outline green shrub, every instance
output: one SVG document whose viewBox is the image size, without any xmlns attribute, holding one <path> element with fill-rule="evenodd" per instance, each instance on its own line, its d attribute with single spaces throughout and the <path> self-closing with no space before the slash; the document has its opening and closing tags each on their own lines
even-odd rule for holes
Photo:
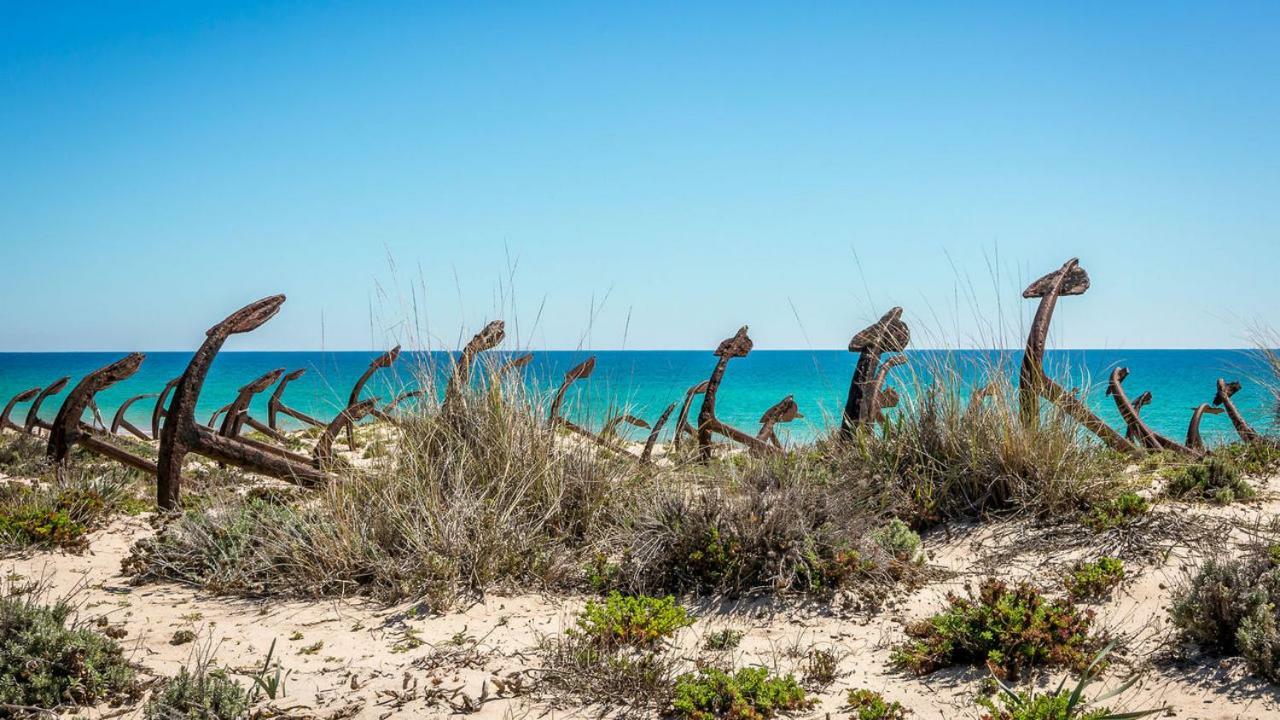
<svg viewBox="0 0 1280 720">
<path fill-rule="evenodd" d="M 229 677 L 224 670 L 211 668 L 201 661 L 192 673 L 185 667 L 180 670 L 178 675 L 168 679 L 154 692 L 144 708 L 144 719 L 149 720 L 242 720 L 248 717 L 251 705 L 249 693 L 243 686 Z"/>
<path fill-rule="evenodd" d="M 983 401 L 971 407 L 966 380 L 973 372 L 946 359 L 919 370 L 914 386 L 902 393 L 903 401 L 882 424 L 856 433 L 852 439 L 834 438 L 829 444 L 834 474 L 882 489 L 874 510 L 888 510 L 915 528 L 927 527 L 949 519 L 977 517 L 993 511 L 1022 510 L 1041 516 L 1063 515 L 1115 494 L 1124 481 L 1119 459 L 1098 444 L 1083 440 L 1078 422 L 1054 405 L 1046 405 L 1038 423 L 1022 423 L 1016 390 L 1009 382 L 1010 368 L 995 366 L 985 369 L 988 390 Z"/>
<path fill-rule="evenodd" d="M 1274 471 L 1280 467 L 1280 445 L 1272 441 L 1250 443 L 1244 442 L 1232 442 L 1214 449 L 1214 454 L 1224 458 L 1237 467 L 1242 474 L 1249 476 L 1261 476 Z"/>
<path fill-rule="evenodd" d="M 1078 563 L 1065 578 L 1064 585 L 1069 597 L 1074 601 L 1101 598 L 1125 579 L 1125 569 L 1122 561 L 1112 557 L 1102 557 L 1095 561 Z"/>
<path fill-rule="evenodd" d="M 912 563 L 922 560 L 921 547 L 922 543 L 919 535 L 900 519 L 894 517 L 888 525 L 875 533 L 873 538 L 877 544 L 899 562 Z"/>
<path fill-rule="evenodd" d="M 128 698 L 136 689 L 133 669 L 126 661 L 119 645 L 114 640 L 72 620 L 74 609 L 66 597 L 48 605 L 43 602 L 43 593 L 39 588 L 9 586 L 0 599 L 0 703 L 50 709 L 67 705 L 91 705 Z"/>
<path fill-rule="evenodd" d="M 176 646 L 190 643 L 195 641 L 197 637 L 195 632 L 189 629 L 181 629 L 174 632 L 174 633 L 170 640 L 170 644 Z"/>
<path fill-rule="evenodd" d="M 0 547 L 21 548 L 36 546 L 56 546 L 75 549 L 84 547 L 86 533 L 103 526 L 112 514 L 119 512 L 136 512 L 139 501 L 133 494 L 132 475 L 117 469 L 102 471 L 82 467 L 71 470 L 65 479 L 57 482 L 36 484 L 12 483 L 0 487 Z"/>
<path fill-rule="evenodd" d="M 843 709 L 851 713 L 852 720 L 904 720 L 909 712 L 906 708 L 896 701 L 888 701 L 880 693 L 867 689 L 850 689 L 847 693 L 845 705 Z"/>
<path fill-rule="evenodd" d="M 805 656 L 802 671 L 803 682 L 805 686 L 813 689 L 824 690 L 835 682 L 839 675 L 839 664 L 841 656 L 831 649 L 815 649 L 810 650 Z"/>
<path fill-rule="evenodd" d="M 698 491 L 674 493 L 647 498 L 632 529 L 623 559 L 623 584 L 637 591 L 741 594 L 761 590 L 822 594 L 856 583 L 891 583 L 920 573 L 916 565 L 898 561 L 872 538 L 878 519 L 870 512 L 864 489 L 852 484 L 833 482 L 824 463 L 810 454 L 801 453 L 794 456 L 763 460 L 750 458 L 715 463 L 707 468 L 706 486 Z"/>
<path fill-rule="evenodd" d="M 768 720 L 779 713 L 807 709 L 814 704 L 793 676 L 772 677 L 766 668 L 745 668 L 731 674 L 715 668 L 702 668 L 697 671 L 680 676 L 676 681 L 672 709 L 675 716 L 689 720 L 713 720 L 717 718 L 729 718 L 733 720 Z"/>
<path fill-rule="evenodd" d="M 644 596 L 624 596 L 615 591 L 609 594 L 603 603 L 589 601 L 578 616 L 575 629 L 570 629 L 567 634 L 574 637 L 580 637 L 603 647 L 631 646 L 638 647 L 651 647 L 674 634 L 678 630 L 693 624 L 694 618 L 670 596 L 661 599 Z"/>
<path fill-rule="evenodd" d="M 1280 633 L 1277 629 L 1280 611 L 1280 569 L 1265 549 L 1258 548 L 1243 557 L 1233 558 L 1220 557 L 1207 559 L 1195 573 L 1175 589 L 1170 611 L 1173 622 L 1185 635 L 1205 650 L 1221 654 L 1242 656 L 1253 673 L 1273 681 L 1280 681 Z"/>
<path fill-rule="evenodd" d="M 1092 529 L 1100 532 L 1124 525 L 1146 514 L 1150 509 L 1150 503 L 1144 497 L 1132 492 L 1126 492 L 1114 498 L 1097 503 L 1090 510 L 1083 518 L 1083 524 Z"/>
<path fill-rule="evenodd" d="M 731 650 L 737 648 L 745 635 L 742 631 L 731 629 L 724 629 L 719 631 L 714 631 L 707 634 L 704 641 L 704 646 L 707 650 L 718 651 L 722 651 Z"/>
<path fill-rule="evenodd" d="M 1249 499 L 1255 495 L 1255 490 L 1242 476 L 1237 466 L 1227 459 L 1211 455 L 1203 460 L 1175 468 L 1167 473 L 1167 482 L 1163 492 L 1170 497 L 1189 500 L 1208 501 L 1220 504 L 1227 504 L 1237 500 Z"/>
<path fill-rule="evenodd" d="M 1065 688 L 1065 678 L 1053 692 L 1016 691 L 996 679 L 1000 689 L 999 704 L 990 698 L 980 698 L 977 703 L 988 711 L 982 716 L 982 720 L 1133 720 L 1163 712 L 1164 708 L 1114 714 L 1107 707 L 1091 709 L 1083 694 L 1103 664 L 1113 645 L 1109 645 L 1100 652 L 1083 672 L 1075 687 L 1069 691 Z M 1103 694 L 1102 700 L 1114 697 L 1124 692 L 1136 682 L 1136 676 L 1119 687 Z"/>
<path fill-rule="evenodd" d="M 1068 602 L 1047 599 L 1039 590 L 1027 584 L 1012 586 L 996 579 L 986 579 L 981 582 L 977 597 L 964 598 L 949 592 L 946 610 L 930 618 L 908 625 L 906 631 L 911 640 L 894 649 L 892 659 L 895 665 L 918 674 L 926 674 L 951 665 L 974 662 L 986 663 L 996 674 L 1016 678 L 1022 669 L 1038 665 L 1049 665 L 1080 669 L 1087 665 L 1089 655 L 1100 643 L 1091 633 L 1092 611 L 1080 611 Z"/>
</svg>

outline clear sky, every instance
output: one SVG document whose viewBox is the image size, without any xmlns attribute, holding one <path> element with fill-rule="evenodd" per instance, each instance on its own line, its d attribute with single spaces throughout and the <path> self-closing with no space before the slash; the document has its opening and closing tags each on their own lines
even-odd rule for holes
<svg viewBox="0 0 1280 720">
<path fill-rule="evenodd" d="M 892 304 L 904 305 L 924 344 L 980 344 L 1016 334 L 1031 307 L 1017 295 L 1026 282 L 1077 255 L 1094 278 L 1091 292 L 1061 304 L 1057 343 L 1074 347 L 1239 347 L 1252 323 L 1280 324 L 1280 3 L 600 3 L 165 2 L 0 2 L 0 350 L 186 349 L 228 311 L 268 293 L 289 294 L 282 314 L 235 349 L 363 349 L 413 334 L 445 347 L 501 313 L 522 345 L 540 348 L 708 348 L 746 322 L 760 348 L 837 348 Z"/>
</svg>

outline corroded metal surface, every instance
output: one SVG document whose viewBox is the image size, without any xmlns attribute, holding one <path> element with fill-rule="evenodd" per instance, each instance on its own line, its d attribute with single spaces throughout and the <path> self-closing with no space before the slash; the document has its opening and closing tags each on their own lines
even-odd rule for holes
<svg viewBox="0 0 1280 720">
<path fill-rule="evenodd" d="M 39 410 L 46 399 L 61 392 L 69 383 L 70 377 L 62 377 L 41 390 L 34 399 L 28 411 L 24 425 L 24 432 L 31 434 L 37 428 L 46 430 L 50 429 L 50 424 L 39 418 Z"/>
<path fill-rule="evenodd" d="M 1207 413 L 1216 415 L 1225 412 L 1222 408 L 1215 407 L 1208 403 L 1202 403 L 1194 409 L 1188 428 L 1185 444 L 1192 450 L 1202 454 L 1206 449 L 1200 431 L 1200 426 L 1203 415 Z"/>
<path fill-rule="evenodd" d="M 249 332 L 259 327 L 277 313 L 285 300 L 284 295 L 275 295 L 255 302 L 240 309 L 210 329 L 204 342 L 196 352 L 175 387 L 161 434 L 157 479 L 157 505 L 163 510 L 176 510 L 179 506 L 183 461 L 188 453 L 195 452 L 222 463 L 306 486 L 319 484 L 329 479 L 327 475 L 313 466 L 263 449 L 241 439 L 224 437 L 201 425 L 193 418 L 198 397 L 213 360 L 230 335 Z"/>
<path fill-rule="evenodd" d="M 697 395 L 704 394 L 709 386 L 709 381 L 703 381 L 689 388 L 686 392 L 678 415 L 673 443 L 679 445 L 681 438 L 685 435 L 696 438 L 696 429 L 687 422 L 693 398 Z"/>
<path fill-rule="evenodd" d="M 398 359 L 401 351 L 401 345 L 396 345 L 395 347 L 372 360 L 367 368 L 353 386 L 348 398 L 347 408 L 349 408 L 360 402 L 360 397 L 367 382 L 377 370 L 389 367 Z M 355 450 L 354 423 L 346 423 L 347 442 L 350 449 Z"/>
<path fill-rule="evenodd" d="M 1024 299 L 1038 298 L 1040 301 L 1030 328 L 1019 375 L 1019 403 L 1022 422 L 1030 427 L 1039 423 L 1039 399 L 1043 398 L 1054 404 L 1100 438 L 1114 450 L 1140 455 L 1143 451 L 1140 445 L 1127 440 L 1097 416 L 1077 397 L 1067 392 L 1044 372 L 1043 363 L 1050 323 L 1059 297 L 1084 294 L 1089 288 L 1089 276 L 1074 257 L 1057 270 L 1045 275 L 1029 285 L 1022 294 Z"/>
<path fill-rule="evenodd" d="M 1118 367 L 1113 369 L 1110 375 L 1106 394 L 1112 397 L 1122 418 L 1135 437 L 1135 443 L 1148 450 L 1166 450 L 1188 454 L 1194 454 L 1190 449 L 1154 431 L 1142 421 L 1138 412 L 1127 396 L 1122 386 L 1129 373 L 1128 368 Z"/>
<path fill-rule="evenodd" d="M 561 384 L 558 388 L 551 405 L 549 415 L 552 425 L 560 420 L 563 401 L 566 393 L 570 385 L 577 380 L 589 378 L 595 369 L 595 356 L 590 356 L 585 360 L 567 371 Z"/>
<path fill-rule="evenodd" d="M 498 371 L 498 376 L 504 376 L 522 369 L 528 365 L 533 359 L 533 353 L 526 353 L 507 362 L 500 367 Z"/>
<path fill-rule="evenodd" d="M 313 450 L 312 456 L 316 465 L 322 467 L 334 461 L 333 443 L 337 436 L 345 430 L 349 430 L 353 425 L 374 411 L 378 403 L 378 398 L 369 398 L 360 401 L 343 409 L 325 429 L 321 434 Z"/>
<path fill-rule="evenodd" d="M 607 419 L 601 429 L 601 436 L 606 437 L 611 437 L 615 435 L 620 424 L 625 423 L 643 429 L 650 429 L 650 425 L 647 421 L 628 413 L 613 416 Z"/>
<path fill-rule="evenodd" d="M 676 406 L 674 403 L 668 405 L 657 421 L 654 423 L 648 436 L 640 457 L 641 462 L 646 464 L 651 462 L 652 454 L 662 429 L 670 417 Z"/>
<path fill-rule="evenodd" d="M 161 425 L 162 421 L 167 415 L 166 402 L 169 396 L 180 380 L 180 376 L 170 380 L 164 387 L 158 396 L 152 414 L 152 438 L 158 440 L 160 436 Z"/>
<path fill-rule="evenodd" d="M 239 388 L 237 395 L 225 410 L 226 415 L 217 433 L 225 437 L 235 437 L 239 436 L 244 425 L 249 406 L 252 401 L 253 397 L 275 384 L 285 372 L 283 368 L 268 372 Z"/>
<path fill-rule="evenodd" d="M 1217 382 L 1216 392 L 1213 404 L 1224 409 L 1242 441 L 1249 443 L 1256 443 L 1261 441 L 1261 435 L 1254 430 L 1245 420 L 1236 407 L 1232 398 L 1242 387 L 1241 383 L 1237 381 L 1228 382 L 1220 378 Z"/>
<path fill-rule="evenodd" d="M 159 393 L 136 395 L 126 400 L 117 410 L 113 418 L 109 431 L 111 435 L 117 435 L 122 428 L 139 439 L 147 442 L 152 438 L 128 420 L 126 415 L 130 407 L 135 403 L 142 400 L 158 397 Z"/>
<path fill-rule="evenodd" d="M 549 426 L 554 427 L 561 427 L 617 454 L 640 460 L 636 455 L 562 416 L 561 414 L 564 398 L 570 385 L 579 380 L 589 378 L 595 368 L 595 356 L 590 356 L 585 360 L 567 371 L 553 399 L 549 414 Z"/>
<path fill-rule="evenodd" d="M 753 436 L 719 420 L 714 412 L 718 390 L 722 382 L 728 362 L 734 358 L 747 356 L 753 347 L 753 342 L 748 335 L 748 326 L 742 326 L 735 335 L 721 342 L 714 353 L 718 360 L 707 383 L 698 417 L 697 435 L 699 455 L 704 461 L 711 459 L 713 435 L 721 435 L 745 445 L 754 452 L 773 452 L 774 448 Z"/>
<path fill-rule="evenodd" d="M 146 356 L 140 353 L 133 353 L 113 363 L 90 373 L 80 380 L 67 396 L 49 430 L 49 438 L 46 447 L 46 456 L 55 465 L 61 467 L 66 461 L 72 446 L 78 444 L 92 451 L 148 473 L 155 473 L 156 467 L 154 463 L 130 453 L 94 436 L 94 430 L 83 422 L 82 417 L 98 392 L 135 374 Z"/>
<path fill-rule="evenodd" d="M 846 437 L 851 436 L 855 428 L 876 421 L 885 407 L 883 386 L 889 370 L 905 362 L 905 357 L 896 353 L 903 353 L 910 341 L 910 329 L 901 318 L 902 307 L 893 307 L 875 323 L 856 334 L 849 343 L 848 350 L 859 354 L 850 385 L 842 420 L 841 434 Z M 885 353 L 895 353 L 891 359 L 881 366 L 880 356 Z M 896 392 L 890 397 L 896 400 Z"/>
<path fill-rule="evenodd" d="M 279 415 L 286 415 L 313 427 L 323 428 L 327 427 L 325 423 L 307 414 L 297 410 L 285 404 L 283 400 L 283 394 L 288 385 L 305 374 L 306 369 L 302 368 L 290 372 L 284 375 L 268 400 L 268 420 L 267 425 L 271 430 L 279 432 Z"/>
<path fill-rule="evenodd" d="M 466 344 L 455 363 L 452 374 L 446 388 L 443 410 L 447 412 L 455 412 L 463 402 L 465 395 L 464 390 L 469 384 L 474 364 L 479 354 L 497 347 L 505 338 L 505 323 L 499 319 L 489 323 Z"/>
<path fill-rule="evenodd" d="M 799 411 L 798 405 L 792 395 L 788 395 L 783 400 L 766 410 L 760 421 L 760 428 L 756 436 L 758 440 L 767 442 L 777 449 L 782 450 L 782 445 L 775 432 L 775 428 L 777 424 L 790 422 L 804 417 Z"/>
<path fill-rule="evenodd" d="M 35 387 L 21 392 L 12 397 L 6 404 L 2 412 L 0 412 L 0 432 L 4 429 L 9 429 L 21 433 L 26 432 L 24 427 L 12 421 L 10 416 L 15 405 L 27 402 L 38 396 L 43 388 Z"/>
</svg>

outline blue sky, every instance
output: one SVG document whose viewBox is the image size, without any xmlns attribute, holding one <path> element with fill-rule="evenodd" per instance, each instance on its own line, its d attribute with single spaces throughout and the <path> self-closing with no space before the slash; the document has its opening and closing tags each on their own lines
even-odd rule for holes
<svg viewBox="0 0 1280 720">
<path fill-rule="evenodd" d="M 0 42 L 0 350 L 183 349 L 196 345 L 209 325 L 244 302 L 278 291 L 290 295 L 282 315 L 235 348 L 361 349 L 412 338 L 447 347 L 491 317 L 505 316 L 521 345 L 542 348 L 707 348 L 747 322 L 760 348 L 836 348 L 890 305 L 905 305 L 923 345 L 1015 344 L 1031 304 L 1017 299 L 1024 283 L 1076 255 L 1091 273 L 1094 289 L 1062 303 L 1057 343 L 1074 347 L 1237 347 L 1255 322 L 1280 327 L 1280 3 L 830 3 L 1 3 Z"/>
</svg>

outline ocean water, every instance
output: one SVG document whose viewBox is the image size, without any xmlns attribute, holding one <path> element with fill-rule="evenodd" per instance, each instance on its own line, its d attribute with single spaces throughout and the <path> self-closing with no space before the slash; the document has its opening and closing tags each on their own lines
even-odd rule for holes
<svg viewBox="0 0 1280 720">
<path fill-rule="evenodd" d="M 1149 389 L 1155 401 L 1142 411 L 1151 427 L 1181 442 L 1193 407 L 1212 399 L 1217 378 L 1237 379 L 1245 383 L 1235 402 L 1258 429 L 1272 428 L 1276 400 L 1258 381 L 1269 375 L 1262 355 L 1249 350 L 1106 350 L 1049 351 L 1045 364 L 1066 388 L 1081 388 L 1091 408 L 1114 426 L 1124 429 L 1112 400 L 1104 395 L 1105 381 L 1112 367 L 1125 366 L 1131 371 L 1125 387 L 1131 399 Z M 565 406 L 569 417 L 596 427 L 621 408 L 652 422 L 670 402 L 679 402 L 687 388 L 707 378 L 717 359 L 708 351 L 537 352 L 523 374 L 532 391 L 549 397 L 567 369 L 594 353 L 598 363 L 593 377 L 575 383 Z M 779 428 L 793 441 L 812 439 L 837 425 L 856 357 L 845 351 L 757 351 L 730 363 L 718 400 L 718 416 L 732 424 L 754 432 L 763 411 L 787 395 L 794 395 L 805 418 Z M 377 352 L 223 352 L 217 356 L 199 400 L 197 418 L 203 422 L 218 408 L 231 401 L 239 387 L 269 370 L 306 368 L 306 374 L 290 385 L 283 399 L 292 407 L 327 421 L 344 405 L 351 387 Z M 62 376 L 71 376 L 73 385 L 83 375 L 120 357 L 125 353 L 0 353 L 0 405 L 25 388 L 45 385 Z M 957 368 L 964 386 L 975 387 L 988 367 L 999 361 L 1016 370 L 1021 352 L 947 351 L 909 351 L 910 365 L 893 370 L 891 383 L 908 393 L 915 379 L 928 379 L 939 365 Z M 190 358 L 190 353 L 149 353 L 138 374 L 99 394 L 99 404 L 108 424 L 120 403 L 134 394 L 158 392 L 168 380 L 179 375 Z M 443 377 L 450 362 L 448 353 L 404 353 L 395 366 L 375 374 L 364 394 L 389 399 L 399 392 L 419 386 L 422 377 Z M 1208 442 L 1234 437 L 1226 415 L 1205 416 L 1201 429 Z M 141 401 L 132 407 L 127 417 L 141 428 L 148 430 L 153 401 Z M 40 415 L 51 420 L 67 391 L 45 402 Z M 255 398 L 251 414 L 265 421 L 266 392 Z M 17 406 L 13 415 L 20 423 L 29 406 Z M 643 430 L 627 429 L 633 437 L 643 438 Z"/>
</svg>

